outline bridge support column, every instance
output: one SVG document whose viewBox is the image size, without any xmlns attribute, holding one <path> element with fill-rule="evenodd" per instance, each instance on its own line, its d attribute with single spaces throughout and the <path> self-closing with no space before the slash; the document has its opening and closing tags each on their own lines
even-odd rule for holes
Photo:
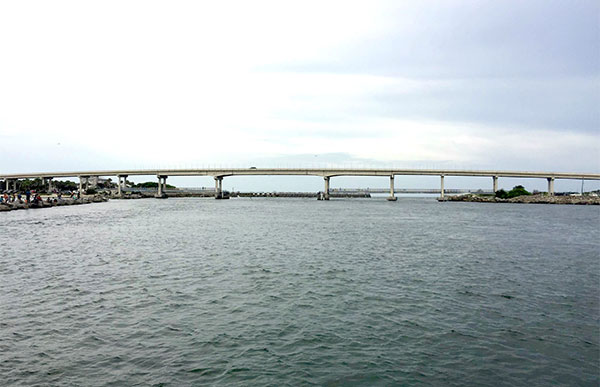
<svg viewBox="0 0 600 387">
<path fill-rule="evenodd" d="M 16 180 L 13 180 L 13 189 L 16 193 L 17 189 L 17 185 L 18 179 L 14 179 Z"/>
<path fill-rule="evenodd" d="M 117 184 L 118 196 L 122 196 L 122 178 L 121 176 L 117 176 L 118 180 L 117 179 Z"/>
<path fill-rule="evenodd" d="M 47 177 L 48 187 L 48 193 L 52 193 L 53 188 L 52 185 L 52 179 L 54 178 L 50 177 L 48 179 Z"/>
<path fill-rule="evenodd" d="M 494 193 L 498 191 L 498 176 L 494 176 L 492 177 L 493 179 L 493 191 Z"/>
<path fill-rule="evenodd" d="M 396 201 L 397 199 L 397 197 L 395 197 L 394 178 L 394 175 L 391 175 L 390 178 L 390 196 L 386 199 L 389 201 Z"/>
<path fill-rule="evenodd" d="M 4 180 L 5 184 L 5 189 L 8 191 L 10 188 L 10 180 L 8 179 L 6 179 Z"/>
<path fill-rule="evenodd" d="M 166 184 L 167 176 L 163 176 L 163 189 L 162 189 L 165 194 L 166 192 L 166 188 L 167 190 Z"/>
<path fill-rule="evenodd" d="M 329 176 L 325 176 L 324 179 L 324 191 L 323 200 L 329 200 L 330 198 L 329 194 L 330 184 L 330 178 Z"/>
<path fill-rule="evenodd" d="M 214 177 L 215 181 L 215 199 L 223 199 L 222 187 L 222 183 L 223 177 L 221 176 L 216 176 Z"/>
<path fill-rule="evenodd" d="M 444 175 L 442 175 L 440 176 L 441 180 L 440 193 L 440 198 L 443 199 L 444 199 Z"/>
<path fill-rule="evenodd" d="M 166 177 L 161 175 L 157 175 L 158 180 L 157 195 L 154 197 L 159 198 L 166 198 L 167 196 L 164 191 L 165 184 L 164 182 L 166 178 Z"/>
<path fill-rule="evenodd" d="M 83 188 L 83 178 L 82 176 L 78 176 L 79 180 L 79 187 L 78 189 L 80 193 L 82 192 Z"/>
<path fill-rule="evenodd" d="M 554 177 L 549 177 L 551 178 L 547 178 L 548 184 L 548 195 L 553 196 L 554 194 Z"/>
<path fill-rule="evenodd" d="M 128 175 L 119 175 L 118 178 L 118 192 L 119 196 L 123 195 L 124 191 L 124 190 L 126 187 L 126 183 Z"/>
</svg>

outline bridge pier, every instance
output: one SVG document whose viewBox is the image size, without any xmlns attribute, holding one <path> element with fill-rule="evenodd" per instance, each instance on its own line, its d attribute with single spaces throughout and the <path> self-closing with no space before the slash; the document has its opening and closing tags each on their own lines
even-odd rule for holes
<svg viewBox="0 0 600 387">
<path fill-rule="evenodd" d="M 85 190 L 89 189 L 88 188 L 88 176 L 79 176 L 79 193 L 82 194 L 84 193 L 84 180 L 85 182 Z"/>
<path fill-rule="evenodd" d="M 394 175 L 391 175 L 390 178 L 390 196 L 386 199 L 389 201 L 396 201 L 397 199 L 397 197 L 395 197 L 394 178 Z"/>
<path fill-rule="evenodd" d="M 13 183 L 13 190 L 16 191 L 17 181 L 17 179 L 12 180 L 8 179 L 4 179 L 5 186 L 5 190 L 8 191 L 10 190 L 10 186 L 11 180 Z"/>
<path fill-rule="evenodd" d="M 117 177 L 117 184 L 118 196 L 122 196 L 122 178 L 119 174 Z"/>
<path fill-rule="evenodd" d="M 440 176 L 441 180 L 440 193 L 440 198 L 443 199 L 444 199 L 444 175 L 442 175 Z"/>
<path fill-rule="evenodd" d="M 493 191 L 494 193 L 498 191 L 498 176 L 494 176 L 492 177 L 493 179 Z"/>
<path fill-rule="evenodd" d="M 329 200 L 330 198 L 329 194 L 330 184 L 330 178 L 329 176 L 325 176 L 324 179 L 324 191 L 323 200 Z"/>
<path fill-rule="evenodd" d="M 90 176 L 78 176 L 79 180 L 79 193 L 81 194 L 85 193 L 84 190 L 84 188 L 86 192 L 89 188 L 89 180 Z M 85 188 L 84 185 L 84 183 L 85 184 Z"/>
<path fill-rule="evenodd" d="M 118 191 L 118 195 L 121 196 L 123 195 L 123 192 L 126 186 L 126 177 L 127 179 L 128 175 L 118 175 L 118 180 L 117 185 Z"/>
<path fill-rule="evenodd" d="M 165 192 L 164 193 L 166 186 L 166 180 L 167 176 L 159 175 L 157 175 L 158 180 L 157 193 L 156 198 L 166 198 L 167 196 Z"/>
<path fill-rule="evenodd" d="M 553 196 L 554 196 L 554 177 L 549 177 L 551 178 L 547 178 L 548 184 L 548 195 Z"/>
<path fill-rule="evenodd" d="M 215 181 L 215 199 L 223 199 L 222 187 L 222 183 L 223 177 L 221 176 L 216 176 L 214 177 Z"/>
<path fill-rule="evenodd" d="M 47 179 L 48 185 L 48 193 L 52 193 L 53 188 L 52 186 L 52 182 L 53 178 L 52 177 L 48 177 Z"/>
</svg>

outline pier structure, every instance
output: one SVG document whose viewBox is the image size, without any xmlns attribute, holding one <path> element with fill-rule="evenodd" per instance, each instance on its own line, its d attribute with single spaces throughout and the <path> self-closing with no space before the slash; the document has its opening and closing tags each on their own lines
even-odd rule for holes
<svg viewBox="0 0 600 387">
<path fill-rule="evenodd" d="M 397 199 L 396 195 L 395 197 L 395 193 L 394 180 L 395 176 L 393 175 L 394 174 L 390 175 L 390 196 L 386 199 L 389 201 L 396 201 Z"/>
<path fill-rule="evenodd" d="M 330 198 L 330 176 L 324 176 L 324 181 L 325 185 L 323 193 L 323 199 L 325 200 L 329 200 Z"/>
<path fill-rule="evenodd" d="M 6 179 L 4 180 L 5 186 L 5 190 L 7 191 L 11 190 L 10 185 L 12 181 L 13 186 L 12 190 L 16 191 L 17 189 L 17 185 L 18 179 Z"/>
<path fill-rule="evenodd" d="M 157 176 L 158 181 L 157 192 L 156 198 L 165 198 L 166 196 L 165 192 L 166 190 L 166 181 L 168 176 L 159 174 Z"/>
<path fill-rule="evenodd" d="M 117 185 L 118 195 L 121 196 L 123 195 L 123 191 L 125 188 L 128 175 L 117 175 Z"/>
<path fill-rule="evenodd" d="M 222 185 L 223 180 L 223 176 L 214 176 L 215 184 L 215 199 L 224 199 Z"/>
<path fill-rule="evenodd" d="M 549 177 L 547 178 L 548 184 L 548 189 L 547 191 L 550 196 L 554 195 L 554 177 Z"/>
<path fill-rule="evenodd" d="M 102 176 L 100 175 L 78 175 L 79 183 L 79 192 L 84 192 L 84 189 L 86 192 L 89 188 L 89 181 L 91 176 Z M 65 176 L 60 176 L 63 177 Z"/>
<path fill-rule="evenodd" d="M 53 191 L 52 180 L 55 178 L 53 177 L 45 177 L 47 178 L 43 178 L 44 183 L 46 183 L 47 181 L 48 189 L 47 187 L 47 192 L 50 193 Z"/>
<path fill-rule="evenodd" d="M 394 181 L 395 176 L 440 176 L 440 197 L 445 198 L 444 180 L 447 176 L 491 177 L 493 193 L 498 191 L 498 182 L 500 177 L 515 178 L 538 178 L 547 179 L 548 185 L 548 195 L 554 195 L 554 180 L 559 179 L 592 180 L 600 180 L 600 174 L 596 173 L 540 172 L 516 171 L 484 170 L 451 170 L 429 169 L 383 169 L 349 168 L 259 168 L 252 167 L 225 169 L 219 168 L 197 169 L 124 170 L 105 170 L 91 171 L 0 174 L 0 178 L 5 184 L 6 190 L 10 190 L 11 181 L 16 191 L 17 181 L 21 179 L 40 178 L 47 182 L 49 191 L 52 189 L 52 180 L 56 178 L 79 177 L 79 190 L 83 192 L 84 186 L 86 191 L 89 187 L 89 179 L 104 176 L 116 176 L 118 180 L 118 194 L 122 194 L 127 176 L 143 176 L 154 175 L 158 178 L 157 197 L 165 197 L 166 181 L 169 176 L 212 176 L 215 181 L 215 199 L 221 199 L 226 198 L 223 193 L 223 178 L 233 176 L 270 176 L 285 175 L 308 176 L 321 176 L 324 180 L 324 190 L 321 198 L 328 201 L 330 197 L 330 181 L 332 177 L 343 176 L 375 176 L 388 177 L 390 181 L 390 195 L 387 200 L 396 201 Z"/>
</svg>

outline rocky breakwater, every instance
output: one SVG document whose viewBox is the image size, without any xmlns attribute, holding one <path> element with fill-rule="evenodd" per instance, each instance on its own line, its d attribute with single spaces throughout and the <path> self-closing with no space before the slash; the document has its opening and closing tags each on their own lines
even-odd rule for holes
<svg viewBox="0 0 600 387">
<path fill-rule="evenodd" d="M 438 201 L 451 201 L 472 202 L 495 203 L 514 203 L 537 204 L 561 204 L 584 205 L 600 205 L 600 197 L 598 196 L 585 195 L 581 196 L 550 196 L 542 194 L 517 196 L 513 198 L 505 199 L 492 196 L 486 196 L 471 194 L 464 194 L 466 195 L 447 196 L 443 198 L 439 198 Z"/>
<path fill-rule="evenodd" d="M 105 202 L 109 199 L 101 195 L 87 195 L 89 196 L 84 196 L 79 199 L 63 198 L 59 199 L 55 197 L 48 197 L 44 198 L 40 201 L 36 202 L 27 203 L 23 201 L 6 202 L 0 203 L 0 212 L 24 209 L 45 208 L 59 206 L 77 205 L 94 203 Z"/>
<path fill-rule="evenodd" d="M 134 199 L 151 198 L 155 195 L 136 193 L 130 193 L 119 195 L 116 193 L 112 193 L 110 197 L 112 198 L 110 199 Z"/>
</svg>

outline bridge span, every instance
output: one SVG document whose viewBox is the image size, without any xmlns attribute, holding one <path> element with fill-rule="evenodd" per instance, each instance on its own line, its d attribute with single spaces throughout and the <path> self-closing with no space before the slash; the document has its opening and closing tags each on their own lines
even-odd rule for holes
<svg viewBox="0 0 600 387">
<path fill-rule="evenodd" d="M 79 187 L 80 191 L 89 184 L 89 179 L 93 177 L 117 176 L 118 180 L 118 193 L 122 194 L 125 183 L 125 179 L 129 176 L 155 176 L 158 180 L 157 197 L 165 197 L 166 181 L 169 176 L 213 176 L 215 181 L 215 199 L 223 198 L 222 179 L 230 176 L 275 175 L 320 176 L 324 178 L 323 200 L 329 200 L 330 178 L 338 176 L 374 176 L 389 177 L 390 187 L 388 200 L 396 200 L 394 184 L 394 176 L 440 176 L 440 196 L 444 198 L 444 176 L 455 176 L 490 177 L 492 181 L 492 189 L 495 193 L 498 189 L 498 179 L 502 177 L 515 178 L 537 178 L 546 179 L 548 183 L 548 194 L 554 195 L 554 179 L 600 180 L 600 174 L 590 173 L 546 172 L 486 170 L 456 170 L 434 169 L 386 169 L 364 168 L 219 168 L 197 169 L 156 169 L 134 170 L 107 170 L 85 171 L 53 172 L 0 174 L 0 179 L 4 181 L 6 189 L 9 190 L 11 183 L 16 191 L 18 180 L 32 178 L 40 178 L 48 183 L 48 189 L 52 190 L 52 179 L 70 177 L 79 178 Z"/>
</svg>

